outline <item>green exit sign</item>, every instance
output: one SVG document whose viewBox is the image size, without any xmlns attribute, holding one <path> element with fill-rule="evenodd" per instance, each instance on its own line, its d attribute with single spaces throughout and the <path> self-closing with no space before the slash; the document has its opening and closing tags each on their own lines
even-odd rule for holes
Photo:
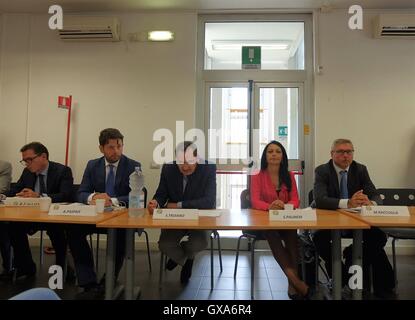
<svg viewBox="0 0 415 320">
<path fill-rule="evenodd" d="M 261 69 L 261 47 L 259 46 L 243 46 L 242 49 L 242 69 Z"/>
<path fill-rule="evenodd" d="M 278 134 L 280 137 L 284 137 L 288 136 L 288 127 L 286 126 L 279 126 L 278 129 Z"/>
</svg>

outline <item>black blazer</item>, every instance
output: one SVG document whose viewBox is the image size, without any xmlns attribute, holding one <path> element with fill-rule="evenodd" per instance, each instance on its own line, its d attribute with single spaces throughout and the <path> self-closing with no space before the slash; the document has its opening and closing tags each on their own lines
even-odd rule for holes
<svg viewBox="0 0 415 320">
<path fill-rule="evenodd" d="M 216 165 L 205 161 L 202 163 L 198 163 L 196 168 L 193 174 L 189 175 L 185 190 L 183 191 L 183 176 L 175 162 L 163 165 L 159 185 L 153 199 L 157 200 L 157 201 L 161 207 L 165 206 L 167 202 L 182 202 L 182 208 L 203 209 L 212 209 L 216 208 Z"/>
<path fill-rule="evenodd" d="M 49 165 L 46 184 L 48 196 L 52 198 L 52 202 L 71 202 L 72 200 L 73 177 L 72 172 L 70 168 L 59 163 L 49 161 Z M 23 171 L 21 176 L 15 185 L 13 186 L 7 196 L 14 196 L 22 190 L 22 189 L 27 188 L 34 190 L 37 177 L 35 173 L 31 173 L 26 167 Z"/>
<path fill-rule="evenodd" d="M 106 176 L 104 156 L 100 158 L 89 161 L 83 175 L 82 181 L 78 190 L 78 202 L 87 203 L 87 200 L 90 194 L 96 192 L 105 193 L 105 182 Z M 126 203 L 128 206 L 128 195 L 131 190 L 129 186 L 129 176 L 135 169 L 135 167 L 141 167 L 140 163 L 127 157 L 122 154 L 117 168 L 114 188 L 118 201 Z"/>
<path fill-rule="evenodd" d="M 327 163 L 319 166 L 315 169 L 314 194 L 315 204 L 317 208 L 334 210 L 338 208 L 340 197 L 340 191 L 338 178 L 332 160 Z M 379 204 L 383 203 L 376 189 L 369 176 L 366 166 L 353 161 L 349 168 L 347 178 L 349 196 L 351 196 L 359 190 L 363 190 L 363 193 L 367 195 L 370 200 Z"/>
</svg>

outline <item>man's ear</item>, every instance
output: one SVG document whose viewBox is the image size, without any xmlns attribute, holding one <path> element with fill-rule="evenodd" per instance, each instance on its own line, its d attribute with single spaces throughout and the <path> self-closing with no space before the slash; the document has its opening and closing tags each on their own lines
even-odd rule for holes
<svg viewBox="0 0 415 320">
<path fill-rule="evenodd" d="M 99 144 L 99 149 L 101 153 L 104 153 L 104 146 L 100 145 Z"/>
</svg>

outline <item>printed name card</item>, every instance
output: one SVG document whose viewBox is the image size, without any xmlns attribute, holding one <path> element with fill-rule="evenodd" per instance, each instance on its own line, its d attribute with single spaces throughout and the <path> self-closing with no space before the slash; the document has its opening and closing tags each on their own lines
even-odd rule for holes
<svg viewBox="0 0 415 320">
<path fill-rule="evenodd" d="M 97 215 L 96 210 L 96 206 L 94 205 L 80 205 L 82 204 L 76 205 L 72 204 L 68 205 L 60 204 L 52 204 L 50 207 L 49 211 L 49 215 L 64 216 L 95 216 Z"/>
<path fill-rule="evenodd" d="M 297 210 L 269 210 L 269 217 L 270 221 L 316 221 L 317 219 L 316 210 L 314 209 L 301 209 Z"/>
<path fill-rule="evenodd" d="M 391 217 L 408 217 L 410 214 L 407 206 L 363 206 L 361 212 L 362 216 L 375 216 L 380 217 L 378 216 Z"/>
<path fill-rule="evenodd" d="M 199 217 L 197 209 L 163 209 L 159 208 L 154 210 L 153 215 L 153 219 L 162 219 L 181 220 L 198 220 Z"/>
<path fill-rule="evenodd" d="M 4 201 L 5 206 L 13 206 L 32 207 L 39 207 L 40 205 L 41 198 L 34 198 L 14 197 L 7 197 Z"/>
</svg>

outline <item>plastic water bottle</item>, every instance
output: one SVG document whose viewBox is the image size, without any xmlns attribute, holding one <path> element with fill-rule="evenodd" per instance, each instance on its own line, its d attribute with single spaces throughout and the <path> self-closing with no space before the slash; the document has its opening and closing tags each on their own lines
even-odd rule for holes
<svg viewBox="0 0 415 320">
<path fill-rule="evenodd" d="M 130 174 L 129 179 L 129 185 L 131 190 L 129 194 L 129 217 L 137 217 L 140 213 L 139 209 L 144 208 L 144 194 L 143 190 L 144 184 L 144 176 L 140 168 L 141 167 L 136 167 L 133 173 Z"/>
</svg>

